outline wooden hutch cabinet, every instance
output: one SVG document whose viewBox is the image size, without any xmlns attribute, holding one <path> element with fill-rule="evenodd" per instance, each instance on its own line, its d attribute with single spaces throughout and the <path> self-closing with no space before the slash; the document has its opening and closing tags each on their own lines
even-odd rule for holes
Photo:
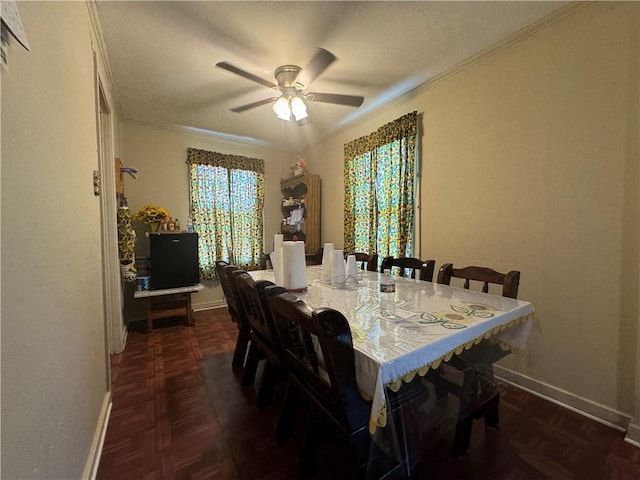
<svg viewBox="0 0 640 480">
<path fill-rule="evenodd" d="M 285 241 L 291 241 L 294 236 L 299 240 L 305 242 L 305 252 L 307 259 L 307 263 L 316 263 L 321 250 L 320 239 L 320 176 L 315 174 L 303 174 L 281 180 L 281 191 L 283 196 L 282 207 L 283 219 L 281 223 L 281 231 Z"/>
</svg>

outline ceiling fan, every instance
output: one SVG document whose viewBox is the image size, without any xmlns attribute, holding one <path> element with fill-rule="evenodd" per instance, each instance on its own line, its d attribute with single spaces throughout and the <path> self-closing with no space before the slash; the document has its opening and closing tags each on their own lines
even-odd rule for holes
<svg viewBox="0 0 640 480">
<path fill-rule="evenodd" d="M 296 65 L 281 65 L 275 69 L 274 74 L 277 83 L 271 82 L 225 62 L 218 62 L 216 66 L 248 79 L 280 93 L 279 96 L 275 96 L 230 109 L 234 113 L 242 112 L 260 106 L 274 102 L 273 109 L 277 117 L 290 122 L 292 113 L 298 124 L 308 123 L 300 121 L 308 117 L 305 101 L 329 103 L 357 107 L 363 104 L 364 96 L 359 96 L 327 93 L 311 92 L 304 91 L 314 80 L 336 60 L 335 56 L 325 49 L 319 48 L 314 57 L 304 69 Z"/>
</svg>

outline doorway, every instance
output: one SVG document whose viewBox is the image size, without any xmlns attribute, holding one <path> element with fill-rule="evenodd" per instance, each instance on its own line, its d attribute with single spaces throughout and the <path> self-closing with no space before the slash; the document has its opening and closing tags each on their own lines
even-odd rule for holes
<svg viewBox="0 0 640 480">
<path fill-rule="evenodd" d="M 101 232 L 103 275 L 103 291 L 105 327 L 105 343 L 108 363 L 111 355 L 119 353 L 123 350 L 126 337 L 126 328 L 124 324 L 122 312 L 122 288 L 117 245 L 118 245 L 116 216 L 117 218 L 117 201 L 115 191 L 115 172 L 113 116 L 101 81 L 98 75 L 97 81 L 98 101 L 98 120 L 99 166 L 102 181 L 101 190 Z"/>
</svg>

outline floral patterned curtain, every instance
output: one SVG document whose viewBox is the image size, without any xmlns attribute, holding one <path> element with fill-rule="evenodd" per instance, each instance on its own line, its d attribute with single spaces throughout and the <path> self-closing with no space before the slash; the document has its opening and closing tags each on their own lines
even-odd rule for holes
<svg viewBox="0 0 640 480">
<path fill-rule="evenodd" d="M 414 198 L 414 171 L 417 130 L 417 112 L 414 111 L 383 126 L 376 131 L 346 144 L 344 150 L 345 158 L 344 179 L 345 187 L 344 246 L 346 251 L 360 251 L 372 254 L 377 252 L 381 258 L 388 255 L 399 256 L 411 256 L 413 251 Z"/>
<path fill-rule="evenodd" d="M 187 152 L 187 164 L 189 164 L 191 212 L 194 229 L 199 235 L 199 258 L 201 279 L 215 279 L 215 260 L 224 260 L 249 270 L 259 268 L 263 245 L 264 169 L 264 161 L 259 159 L 189 148 Z"/>
</svg>

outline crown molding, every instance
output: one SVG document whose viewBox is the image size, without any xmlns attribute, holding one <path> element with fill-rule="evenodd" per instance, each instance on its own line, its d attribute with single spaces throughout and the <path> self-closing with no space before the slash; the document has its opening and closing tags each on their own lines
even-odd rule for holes
<svg viewBox="0 0 640 480">
<path fill-rule="evenodd" d="M 404 102 L 410 96 L 414 96 L 453 76 L 466 69 L 477 64 L 510 47 L 540 32 L 550 26 L 572 15 L 587 6 L 599 2 L 591 1 L 570 1 L 569 3 L 546 16 L 522 28 L 491 46 L 471 56 L 448 69 L 436 75 L 416 86 L 407 90 L 384 103 L 374 110 L 335 129 L 318 139 L 318 143 L 328 140 L 344 132 L 377 116 L 381 113 Z"/>
</svg>

